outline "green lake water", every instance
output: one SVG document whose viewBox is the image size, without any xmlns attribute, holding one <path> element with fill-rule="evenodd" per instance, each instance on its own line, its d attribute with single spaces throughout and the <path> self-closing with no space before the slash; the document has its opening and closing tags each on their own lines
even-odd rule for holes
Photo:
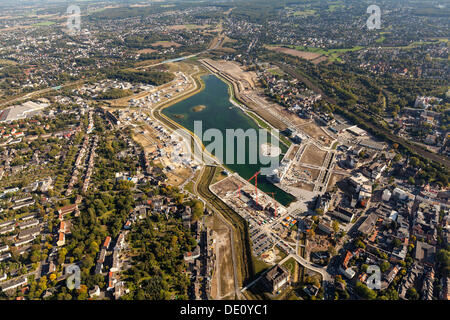
<svg viewBox="0 0 450 320">
<path fill-rule="evenodd" d="M 204 90 L 178 103 L 163 110 L 162 113 L 189 130 L 194 132 L 194 121 L 202 121 L 202 131 L 212 128 L 217 129 L 223 133 L 224 140 L 226 135 L 225 133 L 226 129 L 242 129 L 245 131 L 250 128 L 257 130 L 260 129 L 256 122 L 239 108 L 235 106 L 229 101 L 230 95 L 227 84 L 214 75 L 208 75 L 201 77 L 205 84 Z M 256 164 L 249 164 L 249 153 L 253 144 L 257 144 L 259 151 L 259 140 L 257 137 L 256 141 L 249 141 L 247 138 L 245 146 L 246 158 L 245 164 L 239 164 L 235 160 L 233 164 L 225 163 L 225 166 L 231 170 L 238 173 L 243 178 L 248 179 L 251 177 L 263 167 L 269 167 L 270 164 L 265 163 L 261 157 Z M 266 180 L 264 176 L 258 175 L 258 188 L 264 192 L 275 192 L 275 198 L 282 204 L 286 205 L 295 200 L 295 197 L 285 192 Z M 280 142 L 279 145 L 283 154 L 279 156 L 280 161 L 283 155 L 287 151 L 287 147 Z M 224 152 L 223 159 L 226 159 L 227 151 L 225 140 L 224 142 Z M 205 146 L 209 145 L 212 141 L 203 141 Z M 235 149 L 234 153 L 236 159 L 237 147 L 235 142 Z M 272 141 L 269 135 L 268 142 Z M 254 183 L 254 179 L 250 182 Z"/>
</svg>

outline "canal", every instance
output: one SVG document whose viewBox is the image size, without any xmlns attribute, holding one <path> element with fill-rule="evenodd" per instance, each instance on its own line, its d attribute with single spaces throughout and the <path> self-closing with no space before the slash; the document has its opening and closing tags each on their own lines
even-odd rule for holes
<svg viewBox="0 0 450 320">
<path fill-rule="evenodd" d="M 228 85 L 219 78 L 214 75 L 206 75 L 201 78 L 205 84 L 204 89 L 200 92 L 163 110 L 162 113 L 190 131 L 194 132 L 194 121 L 202 121 L 202 131 L 204 132 L 208 129 L 214 128 L 222 132 L 224 139 L 224 152 L 223 159 L 226 159 L 228 153 L 225 133 L 226 129 L 242 129 L 245 131 L 251 128 L 256 130 L 260 129 L 256 122 L 242 110 L 231 103 Z M 245 164 L 237 164 L 237 142 L 235 146 L 234 154 L 235 160 L 233 164 L 225 163 L 225 166 L 230 170 L 236 172 L 245 179 L 249 179 L 251 177 L 263 167 L 269 167 L 263 156 L 257 156 L 257 162 L 253 164 L 249 164 L 251 146 L 256 143 L 259 149 L 259 135 L 255 141 L 246 140 L 245 149 Z M 258 188 L 264 192 L 274 193 L 277 201 L 286 206 L 290 203 L 295 200 L 294 196 L 288 194 L 271 183 L 263 176 L 259 174 L 258 179 Z M 282 153 L 279 157 L 280 161 L 288 147 L 280 142 L 278 142 Z M 205 147 L 213 141 L 209 140 L 204 142 Z M 275 138 L 269 135 L 268 142 Z"/>
</svg>

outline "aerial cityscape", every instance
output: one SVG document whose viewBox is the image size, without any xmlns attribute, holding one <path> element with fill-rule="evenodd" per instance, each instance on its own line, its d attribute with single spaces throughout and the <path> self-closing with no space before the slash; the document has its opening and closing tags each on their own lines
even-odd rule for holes
<svg viewBox="0 0 450 320">
<path fill-rule="evenodd" d="M 354 300 L 450 300 L 450 74 L 449 51 L 450 27 L 450 2 L 442 0 L 91 0 L 0 0 L 0 300 L 206 300 L 245 301 Z M 201 314 L 202 309 L 183 309 L 182 314 Z"/>
</svg>

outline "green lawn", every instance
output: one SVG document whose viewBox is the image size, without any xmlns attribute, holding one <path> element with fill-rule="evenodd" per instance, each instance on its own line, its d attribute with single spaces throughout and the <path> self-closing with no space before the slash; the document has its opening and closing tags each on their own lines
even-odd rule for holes
<svg viewBox="0 0 450 320">
<path fill-rule="evenodd" d="M 266 70 L 273 75 L 283 76 L 285 74 L 278 68 L 274 68 Z"/>
<path fill-rule="evenodd" d="M 293 274 L 295 270 L 295 266 L 297 263 L 297 261 L 293 258 L 291 258 L 287 260 L 283 265 L 290 273 L 291 275 Z"/>
<path fill-rule="evenodd" d="M 378 43 L 381 43 L 385 41 L 386 37 L 383 35 L 374 42 Z"/>
<path fill-rule="evenodd" d="M 279 255 L 277 256 L 280 256 L 280 260 L 279 258 L 278 262 L 283 260 L 283 259 L 287 257 L 287 255 L 284 250 L 283 250 L 279 247 L 277 246 L 278 251 L 279 249 Z"/>
<path fill-rule="evenodd" d="M 191 193 L 192 194 L 194 194 L 194 183 L 191 181 L 185 185 L 184 189 Z"/>
<path fill-rule="evenodd" d="M 332 4 L 332 6 L 331 4 L 327 10 L 329 12 L 333 12 L 340 8 L 345 8 L 345 6 L 341 4 Z"/>
<path fill-rule="evenodd" d="M 256 275 L 263 272 L 267 269 L 271 267 L 270 265 L 261 260 L 257 258 L 253 257 L 253 262 L 255 274 Z"/>
<path fill-rule="evenodd" d="M 57 22 L 49 21 L 43 21 L 45 22 L 40 22 L 33 25 L 34 26 L 50 26 L 56 23 Z"/>
<path fill-rule="evenodd" d="M 306 10 L 298 11 L 294 12 L 294 16 L 298 16 L 305 17 L 311 16 L 316 14 L 316 10 L 313 10 L 310 9 Z"/>
<path fill-rule="evenodd" d="M 348 52 L 358 51 L 364 48 L 365 47 L 360 46 L 356 46 L 351 48 L 335 49 L 327 49 L 312 47 L 299 46 L 295 46 L 291 45 L 292 46 L 286 46 L 300 51 L 304 51 L 316 53 L 326 56 L 330 61 L 341 61 L 339 57 L 342 54 Z"/>
</svg>

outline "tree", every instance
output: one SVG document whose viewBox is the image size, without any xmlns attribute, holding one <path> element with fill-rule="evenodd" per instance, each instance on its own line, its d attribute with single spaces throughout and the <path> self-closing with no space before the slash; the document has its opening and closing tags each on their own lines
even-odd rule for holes
<svg viewBox="0 0 450 320">
<path fill-rule="evenodd" d="M 339 230 L 339 222 L 337 220 L 333 220 L 332 227 L 335 233 L 337 233 Z"/>
<path fill-rule="evenodd" d="M 396 238 L 393 240 L 393 246 L 396 248 L 400 247 L 402 243 L 400 239 Z"/>
<path fill-rule="evenodd" d="M 436 259 L 438 263 L 439 269 L 438 267 L 439 272 L 442 276 L 443 277 L 449 277 L 450 275 L 450 251 L 448 250 L 443 249 L 439 250 L 436 256 Z"/>
<path fill-rule="evenodd" d="M 368 300 L 372 300 L 376 299 L 377 295 L 377 293 L 371 289 L 369 288 L 364 284 L 359 281 L 357 281 L 355 288 L 355 292 L 361 297 L 364 299 Z"/>
<path fill-rule="evenodd" d="M 63 248 L 60 251 L 59 249 L 58 258 L 58 264 L 60 264 L 64 263 L 67 253 L 67 249 Z"/>
<path fill-rule="evenodd" d="M 45 291 L 47 288 L 47 278 L 48 277 L 45 276 L 41 277 L 38 285 L 40 291 Z"/>
<path fill-rule="evenodd" d="M 204 207 L 203 202 L 199 201 L 200 200 L 195 200 L 194 203 L 194 205 L 192 209 L 193 213 L 193 219 L 196 220 L 200 219 L 202 216 L 204 211 Z"/>
<path fill-rule="evenodd" d="M 356 240 L 355 245 L 358 249 L 359 248 L 365 249 L 366 246 L 365 245 L 359 238 L 358 240 Z"/>
<path fill-rule="evenodd" d="M 336 248 L 333 246 L 329 246 L 328 249 L 328 253 L 329 251 L 330 256 L 334 256 L 336 253 Z"/>
<path fill-rule="evenodd" d="M 411 157 L 409 161 L 411 165 L 411 166 L 416 167 L 418 167 L 420 163 L 420 160 L 416 157 Z"/>
<path fill-rule="evenodd" d="M 55 273 L 51 273 L 49 277 L 49 280 L 53 282 L 54 281 L 55 281 L 57 277 Z"/>
<path fill-rule="evenodd" d="M 385 261 L 382 262 L 380 266 L 381 273 L 382 271 L 383 273 L 387 271 L 390 267 L 390 263 L 389 262 L 385 260 Z"/>
<path fill-rule="evenodd" d="M 414 287 L 412 287 L 408 289 L 406 293 L 406 298 L 410 300 L 417 300 L 419 299 L 419 295 Z"/>
</svg>

